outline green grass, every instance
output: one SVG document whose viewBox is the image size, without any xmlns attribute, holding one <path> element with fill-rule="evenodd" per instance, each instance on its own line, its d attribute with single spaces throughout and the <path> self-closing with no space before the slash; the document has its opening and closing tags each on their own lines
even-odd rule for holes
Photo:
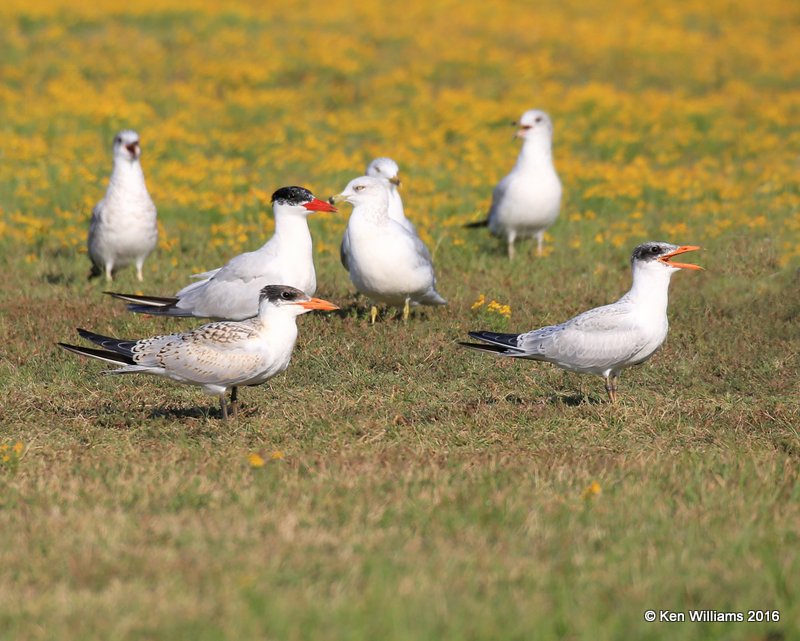
<svg viewBox="0 0 800 641">
<path fill-rule="evenodd" d="M 797 273 L 768 271 L 770 242 L 729 240 L 701 257 L 707 271 L 674 278 L 670 336 L 665 348 L 647 364 L 623 374 L 620 405 L 605 404 L 600 379 L 567 374 L 547 365 L 503 361 L 459 350 L 453 342 L 486 323 L 525 329 L 611 299 L 627 286 L 626 258 L 620 255 L 604 278 L 582 275 L 590 260 L 558 251 L 540 262 L 525 258 L 509 268 L 501 250 L 479 235 L 475 251 L 444 247 L 437 256 L 449 308 L 426 312 L 405 326 L 388 318 L 371 328 L 362 311 L 303 317 L 296 356 L 288 373 L 259 388 L 243 390 L 244 416 L 222 424 L 213 398 L 157 380 L 102 378 L 102 367 L 56 350 L 55 341 L 74 338 L 75 325 L 132 337 L 193 324 L 131 316 L 83 280 L 87 265 L 54 251 L 33 269 L 7 254 L 2 268 L 20 280 L 3 282 L 2 440 L 25 442 L 27 451 L 15 467 L 1 470 L 0 628 L 8 638 L 201 639 L 264 638 L 299 639 L 564 639 L 711 639 L 798 638 L 797 590 L 800 508 L 798 409 Z M 641 617 L 645 609 L 781 610 L 779 623 L 646 624 Z M 484 289 L 515 304 L 511 321 L 478 317 L 469 309 L 475 291 Z M 320 290 L 332 300 L 351 302 L 350 288 L 331 259 L 320 262 Z M 147 289 L 168 292 L 175 275 L 154 257 L 158 269 Z M 248 467 L 248 453 L 285 453 L 259 470 Z M 584 499 L 584 489 L 596 480 L 603 492 Z M 517 284 L 535 267 L 536 288 Z M 122 274 L 120 286 L 133 286 L 132 274 Z"/>
<path fill-rule="evenodd" d="M 566 180 L 563 214 L 551 231 L 552 254 L 536 260 L 522 244 L 513 264 L 495 238 L 455 228 L 458 217 L 475 219 L 516 152 L 504 126 L 518 114 L 518 78 L 501 75 L 503 56 L 467 65 L 460 59 L 427 62 L 433 39 L 418 53 L 414 33 L 378 39 L 356 79 L 326 66 L 306 72 L 294 56 L 264 82 L 307 90 L 307 102 L 323 101 L 358 130 L 345 135 L 325 122 L 326 110 L 303 117 L 299 104 L 229 103 L 222 121 L 165 90 L 148 101 L 142 121 L 184 111 L 193 140 L 152 138 L 144 171 L 162 195 L 158 214 L 176 248 L 148 259 L 144 286 L 123 270 L 113 289 L 171 294 L 198 268 L 218 267 L 232 252 L 208 243 L 211 223 L 267 220 L 256 198 L 233 214 L 171 202 L 177 179 L 157 178 L 160 164 L 199 157 L 236 191 L 302 182 L 319 190 L 343 187 L 363 166 L 362 156 L 421 130 L 435 133 L 401 150 L 407 211 L 432 237 L 440 290 L 451 303 L 398 323 L 389 312 L 373 327 L 334 253 L 348 212 L 310 219 L 315 242 L 335 249 L 317 254 L 318 294 L 342 305 L 342 314 L 306 314 L 290 370 L 261 387 L 242 389 L 240 419 L 223 424 L 215 398 L 153 378 L 102 377 L 105 367 L 57 349 L 57 341 L 76 342 L 76 326 L 127 338 L 176 331 L 199 323 L 134 316 L 100 293 L 106 284 L 86 281 L 88 258 L 62 246 L 57 233 L 36 237 L 30 246 L 0 238 L 0 445 L 23 442 L 24 454 L 0 463 L 0 639 L 80 641 L 283 639 L 358 640 L 800 640 L 800 270 L 780 262 L 796 208 L 797 179 L 785 174 L 770 184 L 755 166 L 775 154 L 755 134 L 744 143 L 729 132 L 770 128 L 791 147 L 793 124 L 722 101 L 719 115 L 695 102 L 715 88 L 682 73 L 694 55 L 638 57 L 621 42 L 619 51 L 541 36 L 568 104 L 557 119 L 556 158 L 572 170 L 604 161 L 622 170 L 638 155 L 650 163 L 652 174 L 720 157 L 720 183 L 695 187 L 696 199 L 649 186 L 641 198 L 584 196 L 601 175 Z M 469 329 L 528 330 L 614 300 L 630 286 L 628 257 L 634 244 L 650 238 L 706 246 L 695 258 L 707 271 L 677 274 L 672 281 L 669 340 L 650 361 L 621 375 L 617 406 L 606 404 L 601 378 L 568 374 L 550 365 L 497 359 L 458 348 Z M 207 79 L 176 53 L 189 46 L 195 60 L 215 62 L 214 35 L 227 27 L 247 32 L 237 55 L 269 37 L 289 46 L 306 18 L 286 9 L 288 22 L 176 12 L 111 19 L 135 54 L 148 35 L 170 52 L 148 88 L 176 79 L 205 88 Z M 76 212 L 86 194 L 101 195 L 102 182 L 88 183 L 59 160 L 71 134 L 105 144 L 118 123 L 109 115 L 105 131 L 67 112 L 54 116 L 41 166 L 41 184 L 0 163 L 0 208 L 46 217 L 58 206 Z M 688 111 L 664 109 L 665 129 L 677 133 L 674 158 L 658 159 L 646 116 L 630 117 L 639 92 L 675 85 L 694 100 Z M 779 610 L 781 621 L 765 623 L 645 623 L 646 609 Z M 735 50 L 719 66 L 788 100 L 795 85 L 765 63 L 739 66 Z M 648 235 L 620 248 L 594 237 L 641 209 Z M 407 63 L 425 68 L 428 77 L 406 76 L 365 107 L 374 79 Z M 591 81 L 633 92 L 577 107 L 570 89 Z M 472 121 L 471 99 L 433 104 L 442 86 L 469 88 L 491 118 Z M 48 52 L 63 42 L 49 31 L 58 18 L 31 18 L 18 23 L 21 33 L 41 37 Z M 100 18 L 67 24 L 68 39 L 80 49 L 80 34 L 101 37 L 109 26 Z M 480 138 L 468 151 L 503 148 L 504 161 L 477 167 L 460 145 Z M 480 293 L 513 307 L 511 319 L 470 309 Z M 743 220 L 766 214 L 767 227 L 715 227 L 734 207 Z M 300 154 L 284 159 L 276 130 L 294 145 L 317 143 L 314 162 Z M 138 58 L 114 47 L 129 87 L 137 85 Z M 663 223 L 690 220 L 691 233 L 677 239 L 657 232 Z M 338 145 L 352 155 L 352 170 L 322 162 Z M 100 85 L 114 68 L 101 57 L 85 74 Z M 723 201 L 728 208 L 698 223 L 693 207 Z M 496 12 L 480 3 L 473 27 L 452 35 L 482 41 L 480 11 Z M 718 20 L 697 10 L 686 28 L 716 30 Z M 35 134 L 38 126 L 8 115 L 2 130 Z M 529 40 L 517 31 L 503 51 L 528 55 Z M 97 153 L 83 169 L 105 177 L 109 159 Z M 339 29 L 366 38 L 370 23 L 351 25 L 343 16 Z M 787 45 L 790 22 L 776 15 L 769 22 Z M 23 65 L 30 51 L 10 44 L 7 52 Z M 425 198 L 434 190 L 448 197 L 430 209 Z M 256 249 L 271 232 L 268 228 L 244 244 Z M 243 131 L 251 137 L 240 148 L 225 144 Z M 720 193 L 741 173 L 741 193 Z M 435 14 L 439 31 L 460 17 Z M 52 72 L 35 66 L 33 82 L 44 83 Z M 260 469 L 247 462 L 255 451 L 268 460 Z M 19 181 L 30 180 L 30 195 L 18 196 Z M 590 211 L 598 217 L 572 221 L 569 214 Z M 599 2 L 597 24 L 610 24 Z M 596 142 L 595 132 L 619 132 Z M 468 179 L 480 170 L 482 185 Z"/>
</svg>

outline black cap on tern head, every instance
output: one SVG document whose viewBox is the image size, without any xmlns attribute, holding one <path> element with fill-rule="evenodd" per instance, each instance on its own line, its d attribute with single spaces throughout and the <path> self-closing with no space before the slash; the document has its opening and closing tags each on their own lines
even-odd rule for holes
<svg viewBox="0 0 800 641">
<path fill-rule="evenodd" d="M 631 257 L 631 261 L 649 261 L 658 259 L 661 255 L 668 254 L 678 247 L 667 242 L 649 241 L 639 245 L 634 249 Z"/>
<path fill-rule="evenodd" d="M 300 205 L 314 200 L 314 196 L 311 191 L 303 187 L 297 186 L 283 187 L 274 192 L 271 200 L 272 204 L 281 204 Z"/>
<path fill-rule="evenodd" d="M 305 300 L 309 298 L 304 292 L 294 287 L 282 285 L 268 285 L 261 289 L 259 300 L 260 303 L 266 299 L 273 303 L 278 302 L 285 302 L 290 303 Z"/>
</svg>

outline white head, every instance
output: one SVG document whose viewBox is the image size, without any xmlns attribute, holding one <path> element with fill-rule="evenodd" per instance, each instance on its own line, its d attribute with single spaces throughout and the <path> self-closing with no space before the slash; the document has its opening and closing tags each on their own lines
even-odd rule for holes
<svg viewBox="0 0 800 641">
<path fill-rule="evenodd" d="M 341 194 L 333 198 L 337 201 L 345 200 L 356 207 L 360 205 L 367 205 L 375 209 L 386 211 L 388 210 L 389 197 L 389 190 L 388 185 L 381 179 L 367 176 L 363 176 L 352 180 Z"/>
<path fill-rule="evenodd" d="M 541 110 L 534 109 L 523 113 L 518 122 L 512 123 L 518 127 L 515 136 L 526 140 L 543 137 L 549 140 L 552 139 L 553 129 L 552 121 L 547 113 Z"/>
<path fill-rule="evenodd" d="M 672 258 L 684 253 L 700 249 L 698 246 L 680 246 L 658 241 L 649 241 L 636 247 L 631 255 L 631 265 L 634 272 L 644 272 L 669 276 L 681 269 L 701 270 L 702 268 L 696 265 L 685 263 L 673 262 Z"/>
<path fill-rule="evenodd" d="M 336 305 L 322 299 L 312 298 L 299 289 L 290 286 L 278 285 L 267 285 L 260 291 L 259 300 L 259 316 L 276 312 L 285 315 L 295 317 L 316 309 L 327 311 L 339 309 Z"/>
<path fill-rule="evenodd" d="M 141 150 L 139 142 L 139 136 L 137 132 L 132 130 L 122 130 L 115 136 L 113 144 L 113 156 L 115 160 L 122 159 L 132 162 L 138 159 L 141 154 Z"/>
<path fill-rule="evenodd" d="M 336 212 L 337 210 L 332 204 L 318 199 L 306 188 L 295 186 L 283 187 L 273 193 L 271 201 L 276 215 L 291 214 L 300 215 L 304 217 L 310 214 L 318 211 L 327 212 Z"/>
<path fill-rule="evenodd" d="M 387 157 L 379 157 L 370 162 L 365 172 L 367 176 L 384 179 L 396 186 L 400 186 L 399 171 L 399 166 L 395 161 Z"/>
</svg>

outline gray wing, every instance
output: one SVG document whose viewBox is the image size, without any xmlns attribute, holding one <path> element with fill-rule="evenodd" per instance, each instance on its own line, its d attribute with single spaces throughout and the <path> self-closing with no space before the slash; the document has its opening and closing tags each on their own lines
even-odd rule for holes
<svg viewBox="0 0 800 641">
<path fill-rule="evenodd" d="M 346 271 L 350 271 L 349 263 L 350 259 L 350 244 L 349 235 L 346 228 L 341 242 L 340 249 L 340 261 Z"/>
<path fill-rule="evenodd" d="M 646 346 L 651 337 L 634 322 L 628 307 L 614 304 L 590 310 L 564 323 L 535 330 L 519 336 L 517 346 L 521 353 L 517 356 L 559 363 L 577 368 L 606 369 L 631 359 Z"/>
</svg>

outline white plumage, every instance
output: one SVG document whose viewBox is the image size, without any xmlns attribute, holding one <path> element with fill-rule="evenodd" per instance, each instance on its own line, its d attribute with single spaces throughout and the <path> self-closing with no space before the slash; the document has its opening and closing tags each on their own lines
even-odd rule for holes
<svg viewBox="0 0 800 641">
<path fill-rule="evenodd" d="M 328 310 L 339 309 L 334 305 L 324 300 L 312 298 L 296 288 L 273 285 L 263 289 L 258 300 L 258 317 L 238 322 L 231 321 L 210 323 L 191 331 L 136 340 L 121 340 L 78 329 L 79 335 L 109 351 L 58 343 L 64 348 L 75 353 L 115 364 L 119 368 L 106 373 L 113 374 L 143 373 L 164 377 L 180 383 L 199 386 L 209 394 L 220 397 L 223 418 L 227 418 L 226 391 L 232 387 L 232 402 L 236 402 L 236 387 L 259 385 L 288 367 L 297 335 L 296 317 L 313 309 Z"/>
<path fill-rule="evenodd" d="M 416 230 L 413 224 L 405 215 L 402 199 L 399 192 L 399 187 L 401 183 L 399 176 L 399 167 L 393 159 L 386 157 L 380 157 L 371 161 L 367 167 L 366 172 L 367 176 L 380 179 L 388 189 L 388 207 L 387 211 L 389 218 L 400 224 L 411 233 L 416 234 Z M 345 269 L 349 271 L 350 240 L 346 229 L 340 247 L 340 260 Z"/>
<path fill-rule="evenodd" d="M 662 242 L 648 242 L 636 247 L 631 258 L 633 281 L 631 289 L 615 303 L 589 310 L 563 323 L 520 334 L 500 334 L 489 332 L 470 332 L 470 336 L 487 344 L 462 343 L 465 347 L 495 353 L 499 355 L 550 362 L 569 371 L 599 375 L 605 377 L 607 394 L 613 403 L 616 399 L 616 381 L 621 370 L 644 362 L 658 350 L 666 338 L 668 329 L 667 311 L 669 282 L 672 274 L 679 269 L 702 269 L 695 265 L 673 262 L 672 257 L 700 248 L 695 246 L 678 246 Z"/>
<path fill-rule="evenodd" d="M 173 297 L 162 297 L 109 293 L 115 297 L 130 302 L 129 310 L 134 312 L 173 316 L 188 316 L 234 320 L 241 320 L 255 316 L 258 311 L 259 291 L 267 285 L 280 284 L 295 287 L 310 295 L 316 292 L 316 278 L 312 249 L 312 240 L 307 221 L 308 215 L 316 211 L 336 212 L 335 207 L 314 197 L 310 191 L 302 187 L 283 187 L 272 195 L 275 220 L 275 234 L 260 249 L 236 256 L 222 267 L 193 276 L 197 281 L 183 288 Z"/>
<path fill-rule="evenodd" d="M 536 236 L 538 256 L 542 254 L 545 231 L 555 222 L 559 213 L 562 191 L 562 186 L 553 164 L 552 147 L 553 125 L 548 115 L 542 110 L 528 110 L 519 119 L 516 135 L 524 140 L 516 163 L 511 172 L 500 181 L 494 189 L 487 224 L 492 233 L 506 240 L 510 260 L 514 257 L 514 245 L 516 238 Z"/>
<path fill-rule="evenodd" d="M 143 264 L 148 255 L 155 249 L 158 239 L 157 214 L 155 206 L 148 192 L 139 158 L 141 154 L 138 134 L 131 130 L 123 130 L 115 137 L 113 145 L 113 167 L 105 197 L 93 209 L 87 244 L 92 266 L 90 278 L 104 274 L 107 281 L 111 281 L 116 270 L 135 263 L 138 281 L 143 281 Z"/>
<path fill-rule="evenodd" d="M 345 233 L 349 237 L 350 250 L 349 271 L 351 280 L 357 290 L 372 301 L 395 306 L 403 306 L 403 317 L 407 320 L 410 304 L 442 305 L 447 303 L 436 290 L 436 281 L 430 252 L 417 235 L 388 216 L 389 190 L 382 179 L 364 176 L 353 180 L 335 200 L 346 200 L 354 206 Z M 377 309 L 373 303 L 372 316 L 373 323 L 377 314 Z"/>
</svg>

